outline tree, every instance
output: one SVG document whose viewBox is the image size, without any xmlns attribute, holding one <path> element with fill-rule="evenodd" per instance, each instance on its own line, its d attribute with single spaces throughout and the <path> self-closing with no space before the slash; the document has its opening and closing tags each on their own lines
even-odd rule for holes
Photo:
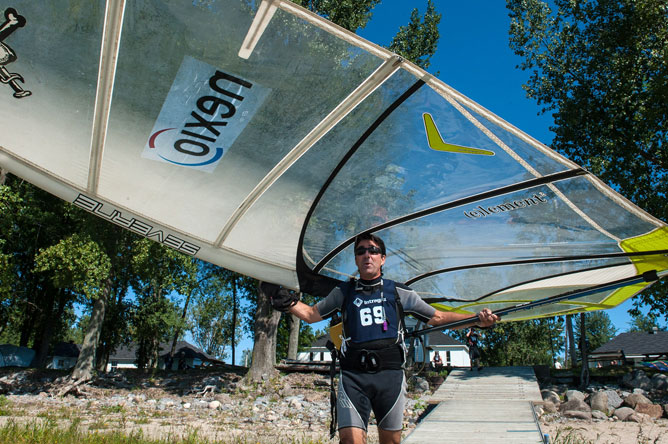
<svg viewBox="0 0 668 444">
<path fill-rule="evenodd" d="M 72 206 L 8 174 L 0 191 L 0 203 L 3 211 L 0 220 L 0 272 L 3 276 L 0 295 L 6 295 L 1 301 L 0 324 L 4 339 L 23 346 L 32 346 L 36 352 L 34 366 L 43 366 L 51 343 L 66 336 L 73 314 L 72 304 L 78 299 L 85 296 L 80 287 L 75 287 L 82 282 L 68 282 L 68 276 L 75 279 L 76 271 L 65 269 L 59 270 L 56 262 L 51 263 L 56 267 L 51 269 L 48 258 L 39 267 L 35 266 L 37 258 L 46 251 L 55 252 L 58 244 L 71 237 L 82 226 L 79 214 Z M 75 252 L 69 259 L 74 259 Z"/>
<path fill-rule="evenodd" d="M 588 350 L 593 351 L 611 340 L 616 335 L 617 331 L 612 322 L 608 314 L 604 311 L 585 312 L 586 325 L 585 329 L 586 333 L 585 336 Z M 575 334 L 577 343 L 580 344 L 582 339 L 582 329 L 580 323 L 576 323 Z"/>
<path fill-rule="evenodd" d="M 122 314 L 128 311 L 116 306 L 123 298 L 127 289 L 127 274 L 128 240 L 134 235 L 85 212 L 8 174 L 4 186 L 0 187 L 0 204 L 3 216 L 0 220 L 0 257 L 6 256 L 12 259 L 3 263 L 7 280 L 1 280 L 9 286 L 9 308 L 0 312 L 0 323 L 3 340 L 33 347 L 36 351 L 35 366 L 43 365 L 49 348 L 56 341 L 69 339 L 75 317 L 73 304 L 77 303 L 90 310 L 91 314 L 86 314 L 87 322 L 80 324 L 82 341 L 87 330 L 89 343 L 85 343 L 75 373 L 78 378 L 88 378 L 94 366 L 100 366 L 110 350 L 120 343 L 122 335 L 127 332 Z M 106 311 L 111 301 L 111 317 L 108 321 L 100 314 Z"/>
<path fill-rule="evenodd" d="M 196 343 L 208 353 L 223 359 L 228 358 L 225 350 L 229 345 L 232 357 L 230 362 L 234 364 L 234 349 L 238 342 L 238 331 L 240 327 L 237 321 L 238 301 L 243 279 L 250 279 L 236 273 L 204 263 L 202 269 L 206 270 L 206 276 L 200 280 L 196 293 L 196 302 L 191 315 L 191 330 Z"/>
<path fill-rule="evenodd" d="M 36 258 L 36 271 L 49 271 L 54 285 L 63 292 L 71 288 L 93 301 L 93 310 L 84 339 L 78 360 L 72 375 L 74 379 L 89 380 L 92 376 L 94 363 L 95 349 L 99 340 L 102 322 L 104 317 L 109 288 L 108 281 L 111 266 L 109 258 L 93 240 L 86 236 L 75 234 L 42 251 Z M 45 350 L 48 345 L 48 341 L 43 341 L 40 348 Z M 49 323 L 43 324 L 48 327 Z"/>
<path fill-rule="evenodd" d="M 303 323 L 295 316 L 288 313 L 281 317 L 277 333 L 277 345 L 276 356 L 277 360 L 284 359 L 296 359 L 298 351 L 304 347 L 312 343 L 316 338 L 314 330 L 310 325 Z"/>
<path fill-rule="evenodd" d="M 577 362 L 577 357 L 573 324 L 573 315 L 566 315 L 566 324 L 565 333 L 567 340 L 567 348 L 566 352 L 568 357 L 568 367 L 573 367 Z"/>
<path fill-rule="evenodd" d="M 281 312 L 273 310 L 268 296 L 262 291 L 261 283 L 258 283 L 256 319 L 254 329 L 254 344 L 252 354 L 251 366 L 247 375 L 250 380 L 261 381 L 275 374 L 277 336 L 278 324 L 281 317 Z"/>
<path fill-rule="evenodd" d="M 227 294 L 221 293 L 203 293 L 198 298 L 196 304 L 193 308 L 191 316 L 193 337 L 195 344 L 202 348 L 205 352 L 219 359 L 224 360 L 228 356 L 225 350 L 226 346 L 223 334 L 223 330 L 230 321 L 231 302 Z"/>
<path fill-rule="evenodd" d="M 663 220 L 668 219 L 668 180 L 668 159 L 666 148 L 668 132 L 668 7 L 665 0 L 553 0 L 554 10 L 546 2 L 539 0 L 507 0 L 511 18 L 510 46 L 523 60 L 519 67 L 532 73 L 525 87 L 527 95 L 543 106 L 542 112 L 551 112 L 555 122 L 553 147 L 591 171 L 640 207 Z M 666 315 L 668 311 L 667 284 L 656 284 L 637 298 L 636 305 L 646 304 Z"/>
<path fill-rule="evenodd" d="M 557 356 L 564 344 L 558 332 L 563 328 L 560 321 L 554 322 L 549 319 L 536 319 L 527 321 L 521 321 L 496 324 L 494 328 L 486 330 L 481 330 L 481 338 L 482 362 L 486 365 L 498 366 L 535 365 L 541 364 L 551 366 L 557 358 Z M 466 330 L 458 330 L 452 334 L 462 342 L 466 342 Z"/>
<path fill-rule="evenodd" d="M 289 321 L 289 337 L 287 355 L 287 359 L 292 360 L 296 360 L 299 346 L 300 327 L 301 325 L 300 319 L 296 316 L 291 314 L 291 315 L 287 317 Z"/>
<path fill-rule="evenodd" d="M 388 48 L 399 55 L 425 69 L 429 67 L 430 63 L 430 58 L 435 54 L 439 38 L 438 24 L 440 24 L 441 14 L 437 13 L 432 0 L 428 0 L 425 14 L 421 18 L 417 9 L 413 9 L 409 24 L 400 28 Z"/>
<path fill-rule="evenodd" d="M 659 324 L 657 317 L 654 313 L 649 313 L 646 315 L 642 314 L 639 310 L 638 312 L 632 313 L 631 325 L 627 330 L 627 332 L 651 332 L 655 328 L 659 331 L 666 331 L 666 327 Z"/>
<path fill-rule="evenodd" d="M 372 16 L 372 9 L 382 0 L 293 0 L 293 2 L 313 12 L 317 13 L 328 20 L 354 32 L 361 28 L 364 28 Z"/>
<path fill-rule="evenodd" d="M 158 361 L 159 343 L 168 341 L 175 328 L 183 329 L 177 306 L 168 296 L 189 294 L 197 284 L 197 265 L 195 259 L 142 237 L 133 246 L 133 261 L 134 278 L 132 284 L 138 300 L 132 317 L 133 336 L 137 343 L 137 363 L 139 368 L 156 368 Z"/>
</svg>

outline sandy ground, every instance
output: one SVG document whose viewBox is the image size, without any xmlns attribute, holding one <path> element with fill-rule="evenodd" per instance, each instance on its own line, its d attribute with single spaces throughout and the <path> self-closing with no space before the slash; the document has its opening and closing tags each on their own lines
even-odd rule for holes
<svg viewBox="0 0 668 444">
<path fill-rule="evenodd" d="M 650 421 L 640 424 L 634 422 L 602 421 L 564 420 L 549 422 L 541 421 L 540 425 L 542 432 L 550 436 L 550 443 L 573 444 L 587 444 L 591 443 L 600 444 L 668 444 L 668 419 L 661 419 L 654 421 Z"/>
<path fill-rule="evenodd" d="M 62 387 L 53 374 L 23 371 L 20 378 L 15 374 L 0 372 L 0 428 L 11 421 L 27 424 L 55 424 L 66 429 L 75 421 L 82 430 L 102 432 L 123 430 L 126 434 L 140 434 L 148 438 L 174 440 L 195 435 L 216 442 L 250 442 L 262 444 L 329 443 L 329 430 L 329 393 L 326 376 L 311 374 L 288 374 L 263 387 L 245 384 L 239 375 L 231 372 L 201 373 L 194 372 L 157 378 L 149 375 L 128 375 L 121 381 L 105 379 L 81 387 L 65 396 L 54 396 Z M 650 420 L 642 423 L 611 421 L 587 421 L 545 416 L 540 425 L 543 433 L 548 434 L 552 444 L 668 444 L 668 419 Z M 403 438 L 411 432 L 426 406 L 425 402 L 419 402 L 406 412 Z M 222 389 L 213 395 L 199 394 L 212 377 Z M 189 408 L 174 406 L 159 409 L 160 399 L 173 399 L 177 405 L 186 401 L 194 405 Z M 219 401 L 222 405 L 218 409 L 195 408 L 195 404 L 205 399 Z M 299 394 L 304 395 L 304 407 L 293 408 L 285 400 Z M 373 425 L 369 428 L 368 444 L 378 444 L 377 428 Z M 256 403 L 259 396 L 269 401 L 263 406 Z M 420 395 L 413 393 L 412 397 L 417 400 Z M 132 397 L 142 397 L 143 401 L 138 401 Z"/>
</svg>

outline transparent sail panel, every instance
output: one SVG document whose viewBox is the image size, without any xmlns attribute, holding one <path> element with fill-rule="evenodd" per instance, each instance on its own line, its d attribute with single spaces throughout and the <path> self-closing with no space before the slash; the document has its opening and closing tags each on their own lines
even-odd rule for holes
<svg viewBox="0 0 668 444">
<path fill-rule="evenodd" d="M 399 71 L 384 83 L 370 96 L 299 159 L 255 204 L 240 222 L 225 242 L 225 246 L 234 249 L 242 249 L 272 261 L 288 260 L 293 264 L 297 254 L 297 246 L 306 215 L 319 192 L 335 167 L 388 107 L 417 80 L 405 71 Z M 324 250 L 330 239 L 330 233 L 336 232 L 346 225 L 348 202 L 339 199 L 337 208 L 331 210 L 337 212 L 338 219 L 313 217 L 309 224 L 304 245 L 305 259 L 308 263 L 310 258 L 321 257 L 329 251 Z M 267 245 L 272 245 L 272 251 L 268 251 Z"/>
<path fill-rule="evenodd" d="M 492 265 L 460 270 L 454 270 L 436 274 L 412 283 L 410 287 L 414 289 L 426 300 L 456 306 L 472 304 L 485 304 L 498 303 L 510 305 L 536 300 L 632 276 L 633 268 L 627 258 L 609 258 L 537 263 L 529 264 Z M 545 276 L 556 276 L 561 279 L 546 279 Z M 585 269 L 587 274 L 583 275 Z"/>
<path fill-rule="evenodd" d="M 299 19 L 280 11 L 275 15 L 250 58 L 245 60 L 238 57 L 238 51 L 254 16 L 241 2 L 229 0 L 211 3 L 169 3 L 129 2 L 127 6 L 107 144 L 104 156 L 100 192 L 104 197 L 130 208 L 140 208 L 145 215 L 208 240 L 216 239 L 225 221 L 263 177 L 322 119 L 380 64 L 380 60 Z"/>
<path fill-rule="evenodd" d="M 344 240 L 375 225 L 418 211 L 536 177 L 533 175 L 448 102 L 428 87 L 423 87 L 380 124 L 340 172 L 330 186 L 318 206 L 314 218 L 335 226 L 341 219 L 341 202 L 346 202 L 345 211 L 355 216 L 347 218 L 346 224 L 332 234 L 325 245 L 331 249 Z M 563 171 L 564 167 L 508 133 L 506 139 L 507 144 L 513 144 L 518 151 L 548 172 Z M 480 153 L 458 152 L 458 146 L 480 151 Z M 322 259 L 316 254 L 314 260 Z"/>
<path fill-rule="evenodd" d="M 515 153 L 540 175 L 546 175 L 556 173 L 570 168 L 555 152 L 552 157 L 528 142 L 513 131 L 508 130 L 486 118 L 474 111 L 468 108 L 468 111 L 474 119 L 480 123 L 485 129 L 489 130 L 491 134 Z"/>
<path fill-rule="evenodd" d="M 533 258 L 586 255 L 617 252 L 621 251 L 617 242 L 594 228 L 546 185 L 488 199 L 454 208 L 400 224 L 378 232 L 390 249 L 397 250 L 398 254 L 388 255 L 385 270 L 387 276 L 402 282 L 431 271 L 494 262 L 512 261 Z M 489 282 L 497 288 L 505 286 L 503 282 Z"/>
<path fill-rule="evenodd" d="M 1 9 L 5 16 L 0 47 L 0 118 L 3 124 L 0 146 L 0 166 L 89 212 L 190 255 L 268 282 L 325 294 L 330 280 L 317 278 L 301 267 L 303 261 L 316 272 L 342 280 L 357 275 L 351 241 L 358 233 L 374 232 L 384 238 L 388 253 L 383 272 L 386 278 L 411 284 L 422 296 L 447 309 L 472 310 L 480 304 L 500 308 L 616 280 L 667 275 L 668 227 L 595 180 L 583 170 L 412 65 L 296 6 L 282 2 L 265 29 L 254 28 L 256 2 L 244 0 L 112 2 L 112 12 L 105 18 L 106 1 L 17 0 Z M 513 315 L 505 320 L 613 306 L 641 291 L 648 283 L 641 282 Z M 260 38 L 251 53 L 238 56 L 248 31 Z"/>
<path fill-rule="evenodd" d="M 25 21 L 23 26 L 13 26 L 11 33 L 0 43 L 0 59 L 11 81 L 0 85 L 0 117 L 3 129 L 0 139 L 0 146 L 51 174 L 80 187 L 86 185 L 97 79 L 104 14 L 104 1 L 75 2 L 54 0 L 49 2 L 21 1 L 11 2 L 11 6 Z M 5 4 L 0 10 L 5 13 L 8 8 Z"/>
<path fill-rule="evenodd" d="M 638 209 L 632 206 L 623 206 L 610 198 L 610 194 L 604 194 L 588 180 L 583 177 L 568 181 L 556 183 L 556 188 L 563 192 L 577 207 L 582 209 L 589 217 L 608 232 L 622 239 L 633 237 L 653 230 L 655 225 L 640 217 Z"/>
</svg>

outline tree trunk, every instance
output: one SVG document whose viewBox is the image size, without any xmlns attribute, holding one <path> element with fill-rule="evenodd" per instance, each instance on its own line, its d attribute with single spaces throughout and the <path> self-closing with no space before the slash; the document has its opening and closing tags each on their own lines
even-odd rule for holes
<svg viewBox="0 0 668 444">
<path fill-rule="evenodd" d="M 173 362 L 175 351 L 179 336 L 180 336 L 181 332 L 180 328 L 176 328 L 175 331 L 169 355 L 165 363 L 166 370 L 171 370 L 171 366 Z M 193 291 L 192 289 L 188 294 L 183 308 L 181 318 L 182 322 L 185 322 L 189 305 Z M 170 368 L 166 368 L 169 366 Z"/>
<path fill-rule="evenodd" d="M 236 277 L 232 281 L 233 289 L 233 306 L 232 321 L 231 344 L 231 364 L 235 366 L 235 354 L 236 338 L 237 316 L 237 286 Z"/>
<path fill-rule="evenodd" d="M 107 285 L 102 293 L 93 302 L 93 308 L 90 319 L 79 356 L 79 357 L 72 373 L 72 379 L 79 380 L 88 380 L 92 379 L 95 359 L 95 352 L 104 320 L 110 285 Z"/>
<path fill-rule="evenodd" d="M 55 296 L 56 290 L 50 286 L 46 286 L 44 290 L 42 310 L 41 317 L 34 341 L 34 345 L 35 355 L 30 365 L 31 367 L 40 368 L 45 367 L 51 335 L 55 325 L 55 320 L 57 319 L 54 315 Z"/>
<path fill-rule="evenodd" d="M 568 346 L 570 354 L 570 367 L 573 368 L 577 362 L 577 358 L 574 337 L 573 331 L 572 316 L 574 315 L 566 315 L 566 327 L 568 343 Z"/>
<path fill-rule="evenodd" d="M 549 333 L 550 349 L 552 361 L 552 365 L 553 367 L 557 360 L 557 356 L 555 354 L 553 340 L 553 330 L 552 321 L 556 318 L 547 318 L 548 330 Z"/>
<path fill-rule="evenodd" d="M 39 308 L 32 301 L 28 300 L 25 303 L 26 308 L 23 314 L 20 330 L 19 346 L 27 347 L 34 332 L 37 319 L 39 316 Z M 31 286 L 31 291 L 36 291 L 35 286 Z"/>
<path fill-rule="evenodd" d="M 588 355 L 586 335 L 585 322 L 585 313 L 580 313 L 580 346 L 582 361 L 582 365 L 580 381 L 580 388 L 585 389 L 589 384 L 589 376 Z"/>
<path fill-rule="evenodd" d="M 298 351 L 299 343 L 300 320 L 297 316 L 290 314 L 288 318 L 290 321 L 290 331 L 289 338 L 288 351 L 287 358 L 291 360 L 296 360 Z"/>
<path fill-rule="evenodd" d="M 280 320 L 281 313 L 272 309 L 269 299 L 263 292 L 261 286 L 261 282 L 258 282 L 258 293 L 253 352 L 252 353 L 252 363 L 247 376 L 250 380 L 259 381 L 269 378 L 275 373 L 277 336 L 278 325 Z"/>
</svg>

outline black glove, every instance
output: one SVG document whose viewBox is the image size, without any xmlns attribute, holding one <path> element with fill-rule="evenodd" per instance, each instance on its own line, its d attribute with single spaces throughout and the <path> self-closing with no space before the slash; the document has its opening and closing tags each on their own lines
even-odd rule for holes
<svg viewBox="0 0 668 444">
<path fill-rule="evenodd" d="M 277 285 L 263 282 L 262 287 L 263 292 L 270 298 L 272 306 L 275 310 L 285 313 L 299 301 L 299 297 L 298 294 L 285 288 L 281 287 Z"/>
</svg>

